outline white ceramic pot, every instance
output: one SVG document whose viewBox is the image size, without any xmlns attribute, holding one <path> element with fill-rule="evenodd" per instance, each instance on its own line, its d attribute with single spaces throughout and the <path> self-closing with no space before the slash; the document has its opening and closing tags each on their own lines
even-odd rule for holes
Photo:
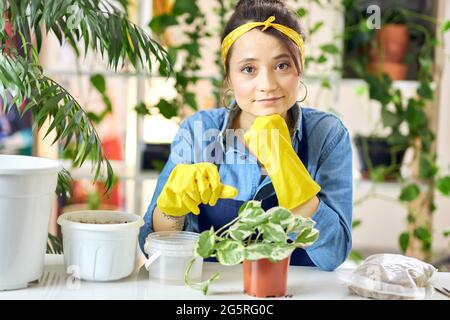
<svg viewBox="0 0 450 320">
<path fill-rule="evenodd" d="M 87 210 L 83 211 L 65 213 L 58 218 L 58 223 L 62 228 L 65 266 L 67 272 L 76 278 L 92 281 L 108 281 L 117 280 L 129 276 L 134 270 L 137 248 L 137 240 L 140 227 L 145 223 L 139 215 L 113 211 Z"/>
<path fill-rule="evenodd" d="M 54 193 L 56 188 L 58 172 L 60 168 L 59 162 L 48 159 L 24 156 L 0 155 L 0 290 L 8 290 L 24 288 L 32 281 L 38 280 L 42 275 L 48 235 L 48 227 Z"/>
</svg>

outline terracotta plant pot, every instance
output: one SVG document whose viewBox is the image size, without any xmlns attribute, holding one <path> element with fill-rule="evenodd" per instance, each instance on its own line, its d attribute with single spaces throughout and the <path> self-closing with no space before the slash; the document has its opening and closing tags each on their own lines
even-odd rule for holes
<svg viewBox="0 0 450 320">
<path fill-rule="evenodd" d="M 273 263 L 267 259 L 263 259 L 252 261 L 244 260 L 243 265 L 244 291 L 247 294 L 256 297 L 278 297 L 286 295 L 287 281 L 289 262 L 289 257 L 279 262 Z"/>
<path fill-rule="evenodd" d="M 406 77 L 408 67 L 406 64 L 396 63 L 380 62 L 382 63 L 374 62 L 370 63 L 368 67 L 368 71 L 372 74 L 380 74 L 384 73 L 388 75 L 392 80 L 404 80 Z"/>
<path fill-rule="evenodd" d="M 369 72 L 373 74 L 385 73 L 393 80 L 402 80 L 406 78 L 407 66 L 404 62 L 410 39 L 410 35 L 406 26 L 399 24 L 388 24 L 376 32 L 374 45 L 369 49 L 370 57 Z"/>
</svg>

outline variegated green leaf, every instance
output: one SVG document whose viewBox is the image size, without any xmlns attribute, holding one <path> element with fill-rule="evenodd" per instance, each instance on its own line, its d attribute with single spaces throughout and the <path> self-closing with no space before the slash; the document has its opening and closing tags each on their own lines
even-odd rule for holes
<svg viewBox="0 0 450 320">
<path fill-rule="evenodd" d="M 263 208 L 256 207 L 252 207 L 254 208 L 245 209 L 245 210 L 241 212 L 240 218 L 240 222 L 244 224 L 248 224 L 248 225 L 253 227 L 256 226 L 261 225 L 268 222 L 270 214 L 262 209 Z"/>
<path fill-rule="evenodd" d="M 271 223 L 266 223 L 268 224 L 261 225 L 259 228 L 263 234 L 263 237 L 264 241 L 272 242 L 277 243 L 285 243 L 287 239 L 287 235 L 282 226 L 277 224 Z"/>
<path fill-rule="evenodd" d="M 294 242 L 296 246 L 302 247 L 306 247 L 311 245 L 318 239 L 319 235 L 319 230 L 318 230 L 314 228 L 306 228 L 299 234 L 297 238 Z"/>
<path fill-rule="evenodd" d="M 254 228 L 246 224 L 240 223 L 236 223 L 229 228 L 229 234 L 233 239 L 238 241 L 242 241 L 246 239 L 251 235 L 253 234 L 254 230 Z"/>
<path fill-rule="evenodd" d="M 267 243 L 255 243 L 246 247 L 245 254 L 245 258 L 252 261 L 270 257 L 272 252 L 272 245 Z"/>
<path fill-rule="evenodd" d="M 296 215 L 295 220 L 295 222 L 288 227 L 287 232 L 290 233 L 299 233 L 306 228 L 313 228 L 316 222 L 309 218 L 297 217 Z"/>
<path fill-rule="evenodd" d="M 295 246 L 291 245 L 277 245 L 273 247 L 269 260 L 273 262 L 277 262 L 283 260 L 287 258 L 291 255 L 295 248 Z"/>
<path fill-rule="evenodd" d="M 235 265 L 240 263 L 244 260 L 245 256 L 245 248 L 241 242 L 236 241 L 227 239 L 220 242 L 216 245 L 216 256 L 218 261 L 223 265 Z"/>
<path fill-rule="evenodd" d="M 198 255 L 204 258 L 208 258 L 209 257 L 213 254 L 215 246 L 215 238 L 214 229 L 212 226 L 211 229 L 206 231 L 202 232 L 199 237 L 196 244 L 195 251 Z"/>
<path fill-rule="evenodd" d="M 239 209 L 238 214 L 240 216 L 244 215 L 242 214 L 247 214 L 245 211 L 249 209 L 256 208 L 261 208 L 261 203 L 260 201 L 250 200 L 252 201 L 247 201 L 243 203 Z"/>
<path fill-rule="evenodd" d="M 284 229 L 294 224 L 296 220 L 294 215 L 287 209 L 282 207 L 274 207 L 268 210 L 269 215 L 270 213 L 270 217 L 269 219 L 272 223 L 281 225 Z"/>
</svg>

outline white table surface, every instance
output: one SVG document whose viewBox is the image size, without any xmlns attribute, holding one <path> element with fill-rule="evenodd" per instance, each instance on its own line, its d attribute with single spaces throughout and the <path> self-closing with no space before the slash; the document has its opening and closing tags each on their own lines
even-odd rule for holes
<svg viewBox="0 0 450 320">
<path fill-rule="evenodd" d="M 103 299 L 107 300 L 116 299 L 188 300 L 215 299 L 256 299 L 243 293 L 242 270 L 242 265 L 227 267 L 211 262 L 204 262 L 203 279 L 218 271 L 222 273 L 220 279 L 210 285 L 210 293 L 206 297 L 200 292 L 184 286 L 164 285 L 149 279 L 148 273 L 143 266 L 143 259 L 137 259 L 136 268 L 132 275 L 124 279 L 111 282 L 96 282 L 80 281 L 65 273 L 62 255 L 46 255 L 44 272 L 39 282 L 32 283 L 25 289 L 10 291 L 0 291 L 0 300 L 9 299 L 76 299 Z M 306 267 L 290 266 L 288 277 L 287 297 L 277 299 L 363 299 L 349 293 L 346 287 L 339 278 L 339 273 L 351 271 L 351 267 L 344 265 L 332 272 L 322 271 L 316 268 Z M 431 284 L 438 287 L 442 286 L 450 289 L 450 273 L 437 272 L 431 279 Z M 436 292 L 432 292 L 427 299 L 449 299 Z"/>
</svg>

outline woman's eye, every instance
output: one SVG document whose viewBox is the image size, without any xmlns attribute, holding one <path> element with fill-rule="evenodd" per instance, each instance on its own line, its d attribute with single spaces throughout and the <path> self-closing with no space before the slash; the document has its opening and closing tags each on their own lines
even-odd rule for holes
<svg viewBox="0 0 450 320">
<path fill-rule="evenodd" d="M 280 63 L 279 65 L 278 63 L 278 68 L 279 66 L 281 70 L 285 70 L 289 68 L 291 66 L 287 63 Z"/>
<path fill-rule="evenodd" d="M 247 73 L 252 73 L 253 69 L 253 67 L 247 66 L 248 67 L 243 67 L 245 68 L 241 69 L 242 72 Z"/>
</svg>

